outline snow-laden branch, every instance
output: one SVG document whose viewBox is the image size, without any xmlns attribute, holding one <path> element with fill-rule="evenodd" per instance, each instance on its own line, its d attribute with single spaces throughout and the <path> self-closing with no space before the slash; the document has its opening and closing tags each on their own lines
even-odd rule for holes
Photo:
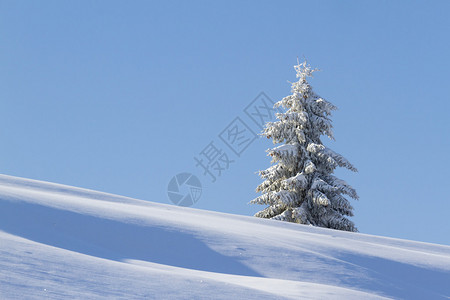
<svg viewBox="0 0 450 300">
<path fill-rule="evenodd" d="M 278 121 L 274 122 L 268 122 L 263 130 L 262 135 L 272 139 L 275 144 L 285 143 L 267 151 L 274 165 L 258 173 L 265 180 L 255 189 L 263 194 L 250 202 L 269 206 L 255 215 L 260 217 L 345 230 L 356 231 L 356 226 L 344 216 L 353 216 L 352 207 L 344 195 L 358 200 L 357 192 L 344 181 L 337 178 L 332 174 L 337 167 L 343 167 L 356 172 L 355 167 L 341 155 L 324 146 L 321 141 L 321 136 L 325 135 L 333 139 L 332 125 L 330 117 L 332 112 L 337 109 L 334 105 L 317 95 L 306 80 L 316 71 L 305 62 L 295 66 L 298 81 L 292 83 L 291 88 L 292 94 L 277 102 L 274 106 L 286 108 L 285 112 L 276 114 Z"/>
</svg>

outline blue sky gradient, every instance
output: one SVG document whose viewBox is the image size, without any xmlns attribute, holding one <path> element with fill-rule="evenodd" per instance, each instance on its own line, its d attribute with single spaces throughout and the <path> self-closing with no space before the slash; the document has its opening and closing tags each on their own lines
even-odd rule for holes
<svg viewBox="0 0 450 300">
<path fill-rule="evenodd" d="M 355 221 L 360 232 L 450 245 L 448 173 L 450 167 L 449 114 L 450 21 L 448 17 L 450 2 L 382 1 L 246 1 L 232 2 L 192 1 L 1 1 L 0 6 L 0 173 L 67 184 L 168 204 L 167 185 L 173 176 L 182 172 L 195 173 L 203 184 L 203 195 L 193 207 L 252 216 L 261 207 L 247 204 L 256 196 L 254 190 L 261 181 L 255 172 L 271 165 L 265 152 L 271 142 L 258 137 L 238 158 L 217 136 L 238 116 L 254 131 L 259 131 L 246 116 L 243 109 L 262 91 L 275 102 L 290 93 L 290 82 L 295 80 L 294 66 L 298 57 L 307 57 L 312 66 L 322 69 L 311 81 L 316 92 L 340 108 L 332 117 L 336 141 L 326 141 L 327 145 L 347 158 L 359 169 L 359 174 L 340 169 L 336 174 L 355 187 L 361 199 L 355 203 Z M 213 140 L 234 161 L 213 184 L 196 165 L 194 159 Z"/>
</svg>

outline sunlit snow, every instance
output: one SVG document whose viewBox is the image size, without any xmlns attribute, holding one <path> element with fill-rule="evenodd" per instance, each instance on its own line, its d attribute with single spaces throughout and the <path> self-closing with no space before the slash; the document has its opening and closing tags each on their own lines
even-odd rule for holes
<svg viewBox="0 0 450 300">
<path fill-rule="evenodd" d="M 378 299 L 383 297 L 399 299 L 444 299 L 450 297 L 450 247 L 446 246 L 345 232 L 277 221 L 165 205 L 55 184 L 0 175 L 0 299 L 7 299 L 275 299 Z"/>
</svg>

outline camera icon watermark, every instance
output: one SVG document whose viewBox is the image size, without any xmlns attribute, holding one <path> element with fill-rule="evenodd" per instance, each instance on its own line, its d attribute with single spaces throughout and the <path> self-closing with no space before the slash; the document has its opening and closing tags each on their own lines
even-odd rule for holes
<svg viewBox="0 0 450 300">
<path fill-rule="evenodd" d="M 196 155 L 193 158 L 195 162 L 195 167 L 201 171 L 201 175 L 210 179 L 212 183 L 216 182 L 223 174 L 230 169 L 249 147 L 258 138 L 258 134 L 254 133 L 262 130 L 267 122 L 274 120 L 279 109 L 274 107 L 274 103 L 264 92 L 260 92 L 245 108 L 242 113 L 238 115 L 213 139 Z M 202 186 L 199 179 L 191 173 L 185 172 L 175 176 L 170 180 L 167 191 L 170 201 L 176 205 L 183 206 L 191 206 L 197 202 L 201 196 L 202 192 Z"/>
<path fill-rule="evenodd" d="M 200 199 L 202 192 L 202 186 L 200 180 L 194 175 L 190 173 L 185 172 L 178 174 L 171 179 L 168 185 L 167 191 L 169 199 L 176 205 L 181 206 L 189 207 L 196 203 Z"/>
</svg>

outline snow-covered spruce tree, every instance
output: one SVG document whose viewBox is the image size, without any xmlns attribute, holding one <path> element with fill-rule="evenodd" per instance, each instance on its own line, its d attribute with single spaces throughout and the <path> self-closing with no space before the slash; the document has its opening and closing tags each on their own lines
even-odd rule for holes
<svg viewBox="0 0 450 300">
<path fill-rule="evenodd" d="M 255 190 L 263 194 L 249 203 L 267 205 L 268 207 L 258 212 L 254 216 L 342 230 L 357 231 L 353 222 L 344 216 L 353 216 L 353 209 L 345 195 L 358 200 L 357 192 L 344 181 L 332 175 L 336 167 L 344 167 L 356 172 L 356 168 L 341 155 L 324 146 L 321 141 L 321 136 L 325 135 L 334 140 L 330 117 L 331 113 L 336 107 L 313 92 L 312 88 L 307 81 L 307 77 L 312 77 L 314 70 L 305 62 L 295 65 L 298 81 L 292 84 L 292 94 L 275 103 L 275 107 L 285 107 L 286 112 L 276 114 L 277 122 L 267 122 L 262 134 L 268 138 L 272 138 L 274 144 L 285 143 L 267 151 L 275 164 L 266 170 L 259 172 L 264 181 Z"/>
</svg>

